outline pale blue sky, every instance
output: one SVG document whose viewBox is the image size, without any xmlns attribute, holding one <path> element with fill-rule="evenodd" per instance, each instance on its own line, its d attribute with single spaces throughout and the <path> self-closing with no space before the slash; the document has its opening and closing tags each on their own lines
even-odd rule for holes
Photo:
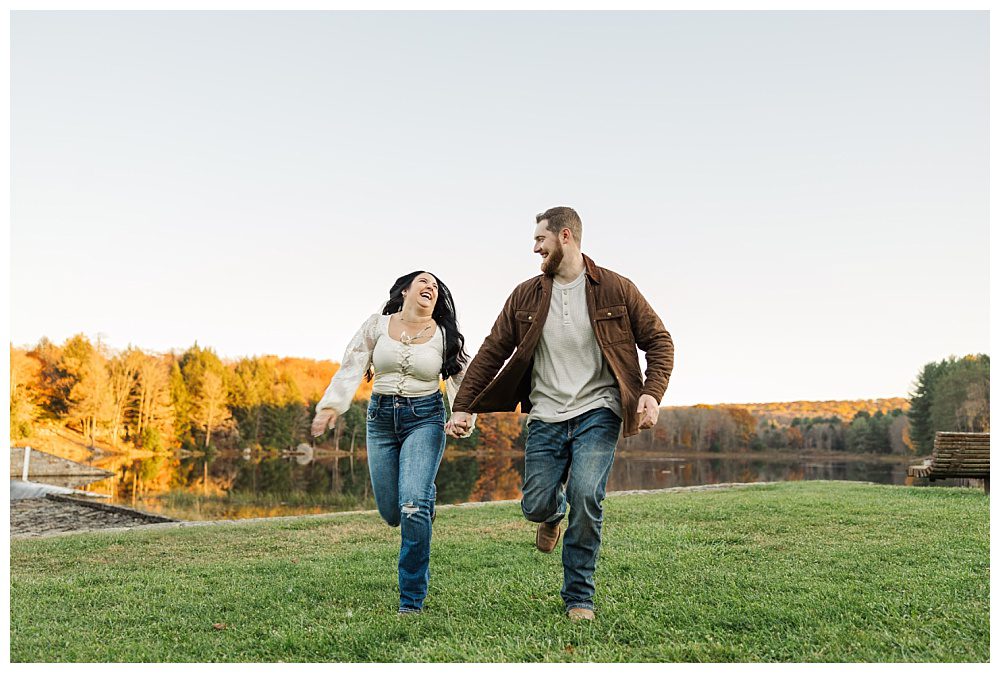
<svg viewBox="0 0 1000 673">
<path fill-rule="evenodd" d="M 196 340 L 227 357 L 267 353 L 339 360 L 351 335 L 401 274 L 421 267 L 436 273 L 453 289 L 471 353 L 476 351 L 513 285 L 537 273 L 538 258 L 531 253 L 534 213 L 555 205 L 572 205 L 584 218 L 584 252 L 637 282 L 676 339 L 676 367 L 664 405 L 903 396 L 924 362 L 988 349 L 988 16 L 986 12 L 425 13 L 15 12 L 12 17 L 12 122 L 11 341 L 18 346 L 83 332 L 117 347 L 184 348 Z"/>
</svg>

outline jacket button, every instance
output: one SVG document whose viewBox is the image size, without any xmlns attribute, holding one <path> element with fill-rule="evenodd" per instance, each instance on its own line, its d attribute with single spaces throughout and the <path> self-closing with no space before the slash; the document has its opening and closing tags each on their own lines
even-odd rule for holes
<svg viewBox="0 0 1000 673">
<path fill-rule="evenodd" d="M 528 316 L 528 319 L 529 321 L 532 320 L 532 316 Z"/>
<path fill-rule="evenodd" d="M 607 314 L 609 316 L 613 315 L 611 314 L 613 313 L 609 311 Z"/>
</svg>

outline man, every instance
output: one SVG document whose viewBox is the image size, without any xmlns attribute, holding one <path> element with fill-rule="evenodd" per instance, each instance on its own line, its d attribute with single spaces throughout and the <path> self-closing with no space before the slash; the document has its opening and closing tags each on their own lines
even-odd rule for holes
<svg viewBox="0 0 1000 673">
<path fill-rule="evenodd" d="M 555 207 L 537 216 L 533 251 L 542 257 L 542 274 L 517 285 L 469 368 L 453 405 L 452 434 L 458 436 L 469 428 L 472 412 L 513 411 L 519 403 L 528 416 L 522 510 L 527 519 L 537 523 L 536 548 L 547 553 L 555 549 L 568 504 L 569 522 L 563 546 L 564 581 L 561 594 L 570 620 L 593 620 L 594 574 L 601 539 L 602 503 L 620 431 L 627 437 L 654 426 L 673 366 L 673 341 L 661 321 L 630 280 L 597 265 L 581 252 L 582 222 L 573 208 Z M 646 353 L 645 381 L 639 366 L 637 347 Z"/>
</svg>

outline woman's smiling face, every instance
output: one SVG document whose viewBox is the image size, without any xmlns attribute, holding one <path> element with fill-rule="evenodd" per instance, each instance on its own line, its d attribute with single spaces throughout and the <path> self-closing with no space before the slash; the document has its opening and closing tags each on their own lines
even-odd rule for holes
<svg viewBox="0 0 1000 673">
<path fill-rule="evenodd" d="M 424 272 L 417 275 L 411 283 L 405 294 L 404 301 L 404 305 L 409 301 L 414 308 L 418 308 L 423 311 L 431 311 L 435 308 L 438 295 L 438 284 L 436 279 L 432 274 Z"/>
</svg>

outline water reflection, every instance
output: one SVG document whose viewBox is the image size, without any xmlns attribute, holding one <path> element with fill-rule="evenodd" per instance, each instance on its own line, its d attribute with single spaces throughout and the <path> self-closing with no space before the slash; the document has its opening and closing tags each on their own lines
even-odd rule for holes
<svg viewBox="0 0 1000 673">
<path fill-rule="evenodd" d="M 910 458 L 891 460 L 852 458 L 819 460 L 795 456 L 743 457 L 676 457 L 646 454 L 625 454 L 616 457 L 614 468 L 609 479 L 608 490 L 656 489 L 718 483 L 814 480 L 849 480 L 901 485 L 912 483 L 906 475 L 907 466 L 914 461 Z"/>
<path fill-rule="evenodd" d="M 280 454 L 249 450 L 203 454 L 150 455 L 119 462 L 114 477 L 86 486 L 88 490 L 105 493 L 117 502 L 164 515 L 188 520 L 277 516 L 375 508 L 365 453 L 332 452 L 304 444 Z M 891 459 L 841 457 L 818 459 L 787 455 L 676 456 L 662 453 L 618 452 L 609 480 L 608 491 L 640 490 L 732 482 L 787 481 L 820 479 L 868 481 L 887 484 L 917 484 L 905 474 L 912 458 L 903 457 Z M 437 477 L 438 503 L 446 504 L 476 501 L 518 500 L 524 467 L 522 452 L 464 453 L 448 449 Z M 958 485 L 955 481 L 934 484 Z"/>
</svg>

